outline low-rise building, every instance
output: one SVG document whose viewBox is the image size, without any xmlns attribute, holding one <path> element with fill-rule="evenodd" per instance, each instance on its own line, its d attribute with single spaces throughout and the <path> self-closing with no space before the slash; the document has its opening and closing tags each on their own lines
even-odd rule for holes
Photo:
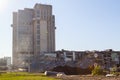
<svg viewBox="0 0 120 80">
<path fill-rule="evenodd" d="M 11 57 L 2 57 L 4 58 L 0 58 L 0 67 L 10 69 L 11 65 Z"/>
</svg>

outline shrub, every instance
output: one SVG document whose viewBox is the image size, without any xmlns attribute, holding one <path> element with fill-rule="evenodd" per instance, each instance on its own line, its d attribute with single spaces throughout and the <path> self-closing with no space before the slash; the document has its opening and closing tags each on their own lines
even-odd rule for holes
<svg viewBox="0 0 120 80">
<path fill-rule="evenodd" d="M 110 71 L 111 74 L 118 75 L 117 71 L 117 67 L 115 66 L 111 68 Z"/>
<path fill-rule="evenodd" d="M 98 64 L 97 67 L 96 65 L 92 71 L 92 75 L 103 75 L 104 73 L 100 66 Z"/>
</svg>

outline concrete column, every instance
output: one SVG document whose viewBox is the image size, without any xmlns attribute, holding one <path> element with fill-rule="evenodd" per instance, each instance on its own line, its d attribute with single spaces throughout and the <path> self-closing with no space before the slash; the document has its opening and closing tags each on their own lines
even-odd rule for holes
<svg viewBox="0 0 120 80">
<path fill-rule="evenodd" d="M 64 59 L 66 62 L 66 52 L 64 52 Z"/>
<path fill-rule="evenodd" d="M 75 61 L 75 52 L 73 52 L 73 61 Z"/>
</svg>

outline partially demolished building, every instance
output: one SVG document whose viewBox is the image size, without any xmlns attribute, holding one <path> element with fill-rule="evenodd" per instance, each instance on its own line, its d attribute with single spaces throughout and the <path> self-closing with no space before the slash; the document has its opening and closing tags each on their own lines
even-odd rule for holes
<svg viewBox="0 0 120 80">
<path fill-rule="evenodd" d="M 29 69 L 31 71 L 37 71 L 42 72 L 44 71 L 53 69 L 54 67 L 61 66 L 66 66 L 75 67 L 82 68 L 84 69 L 89 67 L 90 66 L 94 66 L 92 65 L 96 64 L 100 65 L 103 69 L 108 69 L 114 66 L 119 66 L 120 64 L 120 51 L 114 51 L 110 49 L 109 50 L 101 51 L 68 51 L 66 50 L 58 51 L 51 53 L 45 53 L 41 55 L 37 56 L 35 56 L 37 57 L 33 59 L 36 59 L 31 61 L 33 62 L 30 62 Z M 40 58 L 37 58 L 38 57 Z"/>
</svg>

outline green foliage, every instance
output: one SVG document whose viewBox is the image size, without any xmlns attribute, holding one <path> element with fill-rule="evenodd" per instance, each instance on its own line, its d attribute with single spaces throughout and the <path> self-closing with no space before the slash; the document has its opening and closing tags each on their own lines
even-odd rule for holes
<svg viewBox="0 0 120 80">
<path fill-rule="evenodd" d="M 110 71 L 111 74 L 117 75 L 117 67 L 115 66 L 111 68 Z"/>
<path fill-rule="evenodd" d="M 61 79 L 57 79 L 50 77 L 48 77 L 40 73 L 34 74 L 36 73 L 28 73 L 18 72 L 15 72 L 11 73 L 2 73 L 0 76 L 0 80 L 59 80 Z"/>
<path fill-rule="evenodd" d="M 92 71 L 92 75 L 103 75 L 103 71 L 100 66 L 95 66 L 93 70 Z"/>
</svg>

